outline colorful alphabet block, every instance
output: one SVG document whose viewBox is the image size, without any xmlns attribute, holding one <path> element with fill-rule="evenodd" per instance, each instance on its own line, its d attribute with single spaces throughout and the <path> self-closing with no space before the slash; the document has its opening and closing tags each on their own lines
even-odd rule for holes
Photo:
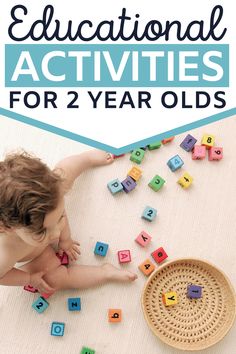
<svg viewBox="0 0 236 354">
<path fill-rule="evenodd" d="M 152 237 L 144 231 L 141 231 L 140 233 L 135 240 L 139 245 L 143 247 L 147 246 L 150 242 L 152 238 Z"/>
<path fill-rule="evenodd" d="M 81 299 L 79 298 L 68 298 L 68 307 L 69 311 L 80 311 L 81 309 Z"/>
<path fill-rule="evenodd" d="M 175 136 L 164 139 L 161 141 L 163 145 L 164 145 L 174 140 L 175 137 L 173 137 Z"/>
<path fill-rule="evenodd" d="M 109 309 L 108 312 L 108 321 L 114 323 L 121 322 L 122 318 L 122 310 L 120 309 Z"/>
<path fill-rule="evenodd" d="M 148 186 L 156 192 L 160 190 L 163 186 L 165 182 L 165 180 L 161 177 L 159 175 L 155 175 L 149 183 Z"/>
<path fill-rule="evenodd" d="M 82 349 L 80 353 L 81 354 L 95 354 L 95 350 L 92 349 L 87 347 L 82 347 Z"/>
<path fill-rule="evenodd" d="M 117 193 L 123 191 L 123 187 L 120 181 L 118 180 L 120 179 L 117 179 L 110 181 L 107 185 L 108 188 L 112 194 L 116 194 Z"/>
<path fill-rule="evenodd" d="M 144 157 L 145 153 L 145 151 L 144 150 L 139 148 L 139 149 L 134 150 L 131 155 L 130 158 L 130 160 L 138 164 L 142 164 L 141 163 Z"/>
<path fill-rule="evenodd" d="M 131 255 L 130 250 L 122 250 L 118 251 L 118 257 L 119 263 L 127 263 L 131 262 Z"/>
<path fill-rule="evenodd" d="M 155 265 L 148 259 L 147 259 L 142 263 L 140 264 L 138 268 L 139 268 L 142 273 L 147 276 L 149 276 L 155 269 Z"/>
<path fill-rule="evenodd" d="M 49 304 L 46 300 L 46 299 L 40 296 L 32 305 L 32 306 L 38 313 L 42 313 L 48 308 Z"/>
<path fill-rule="evenodd" d="M 160 148 L 162 144 L 161 141 L 156 141 L 158 142 L 155 142 L 151 144 L 148 145 L 148 149 L 151 150 L 159 149 Z"/>
<path fill-rule="evenodd" d="M 137 185 L 135 181 L 134 181 L 129 175 L 126 179 L 121 182 L 122 185 L 125 192 L 128 193 L 134 189 Z"/>
<path fill-rule="evenodd" d="M 61 255 L 58 253 L 56 253 L 56 255 L 59 259 L 62 265 L 68 265 L 69 263 L 69 258 L 68 256 L 64 251 L 62 255 Z"/>
<path fill-rule="evenodd" d="M 192 135 L 188 134 L 181 143 L 180 146 L 181 147 L 186 151 L 188 152 L 192 150 L 197 141 L 197 139 L 195 139 Z"/>
<path fill-rule="evenodd" d="M 62 336 L 64 335 L 65 323 L 57 322 L 52 322 L 51 329 L 51 335 L 54 336 Z"/>
<path fill-rule="evenodd" d="M 206 153 L 206 146 L 200 145 L 195 145 L 192 152 L 192 159 L 195 160 L 200 160 L 205 159 Z"/>
<path fill-rule="evenodd" d="M 105 257 L 107 253 L 109 245 L 105 243 L 99 242 L 97 242 L 95 246 L 94 253 L 95 254 L 100 256 Z"/>
<path fill-rule="evenodd" d="M 183 161 L 179 155 L 175 155 L 175 156 L 168 160 L 167 164 L 169 168 L 170 168 L 172 172 L 174 172 L 183 166 L 184 162 Z"/>
<path fill-rule="evenodd" d="M 214 160 L 218 161 L 222 159 L 223 157 L 223 148 L 221 147 L 214 147 L 216 146 L 209 148 L 208 157 L 209 161 L 213 161 Z"/>
<path fill-rule="evenodd" d="M 187 288 L 187 296 L 188 298 L 192 298 L 197 299 L 202 297 L 202 288 L 201 286 L 193 285 L 188 285 Z"/>
<path fill-rule="evenodd" d="M 50 297 L 55 293 L 53 292 L 49 293 L 40 293 L 40 296 L 44 298 L 44 299 L 48 299 Z"/>
<path fill-rule="evenodd" d="M 38 292 L 38 289 L 37 289 L 30 285 L 26 285 L 25 287 L 24 285 L 24 290 L 34 293 Z"/>
<path fill-rule="evenodd" d="M 213 135 L 212 135 L 207 134 L 203 135 L 201 142 L 202 145 L 206 146 L 207 150 L 208 149 L 213 146 L 214 146 L 215 138 L 215 136 Z"/>
<path fill-rule="evenodd" d="M 142 214 L 142 218 L 143 218 L 151 222 L 152 221 L 154 220 L 157 214 L 157 210 L 156 209 L 149 206 L 145 207 L 145 208 Z"/>
<path fill-rule="evenodd" d="M 159 248 L 151 253 L 152 256 L 155 261 L 159 264 L 163 262 L 168 256 L 165 251 L 161 246 L 160 248 Z"/>
<path fill-rule="evenodd" d="M 128 175 L 129 176 L 136 181 L 138 181 L 140 178 L 142 174 L 142 170 L 137 167 L 134 166 L 129 170 Z"/>
<path fill-rule="evenodd" d="M 172 292 L 164 293 L 162 296 L 163 304 L 164 302 L 165 306 L 169 306 L 176 305 L 178 302 L 177 293 L 173 291 Z"/>
<path fill-rule="evenodd" d="M 189 174 L 186 172 L 179 178 L 180 179 L 176 182 L 181 185 L 181 187 L 185 189 L 189 188 L 193 181 L 193 177 Z"/>
</svg>

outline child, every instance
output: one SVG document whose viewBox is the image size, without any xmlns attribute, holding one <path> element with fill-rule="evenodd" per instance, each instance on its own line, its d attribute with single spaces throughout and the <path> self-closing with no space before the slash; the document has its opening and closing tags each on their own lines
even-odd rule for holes
<svg viewBox="0 0 236 354">
<path fill-rule="evenodd" d="M 132 281 L 138 278 L 135 274 L 125 270 L 120 270 L 108 263 L 101 266 L 92 266 L 72 264 L 67 268 L 61 265 L 53 247 L 53 243 L 57 242 L 59 253 L 66 252 L 71 261 L 75 261 L 80 253 L 79 243 L 71 238 L 70 229 L 64 205 L 64 196 L 71 187 L 74 181 L 82 172 L 91 167 L 109 164 L 113 161 L 112 155 L 96 150 L 92 150 L 78 155 L 68 157 L 59 162 L 52 172 L 40 159 L 31 156 L 25 152 L 10 154 L 0 164 L 0 285 L 19 286 L 31 285 L 36 288 L 42 293 L 50 293 L 60 289 L 77 288 L 87 288 L 111 281 Z"/>
</svg>

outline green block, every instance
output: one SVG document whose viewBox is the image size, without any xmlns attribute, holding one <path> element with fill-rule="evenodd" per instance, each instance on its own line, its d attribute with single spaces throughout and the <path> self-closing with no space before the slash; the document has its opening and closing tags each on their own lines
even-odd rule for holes
<svg viewBox="0 0 236 354">
<path fill-rule="evenodd" d="M 141 163 L 144 157 L 145 153 L 145 151 L 139 148 L 139 149 L 134 150 L 131 155 L 130 158 L 130 160 L 138 164 L 142 164 Z"/>
<path fill-rule="evenodd" d="M 153 143 L 149 145 L 148 144 L 148 149 L 151 150 L 157 149 L 161 147 L 162 144 L 161 141 L 156 141 L 158 142 Z"/>
<path fill-rule="evenodd" d="M 159 176 L 157 175 L 155 175 L 152 180 L 148 184 L 150 188 L 151 188 L 155 191 L 157 191 L 161 189 L 165 182 L 165 180 Z"/>
<path fill-rule="evenodd" d="M 85 347 L 83 347 L 80 354 L 95 354 L 95 350 Z"/>
</svg>

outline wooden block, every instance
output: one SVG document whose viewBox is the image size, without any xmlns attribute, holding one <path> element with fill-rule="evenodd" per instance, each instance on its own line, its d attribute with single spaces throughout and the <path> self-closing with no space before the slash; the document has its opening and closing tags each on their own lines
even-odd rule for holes
<svg viewBox="0 0 236 354">
<path fill-rule="evenodd" d="M 108 321 L 114 323 L 121 322 L 122 318 L 122 310 L 120 309 L 109 309 L 108 312 Z"/>
<path fill-rule="evenodd" d="M 223 148 L 221 147 L 214 147 L 216 146 L 209 148 L 208 157 L 209 161 L 213 161 L 214 160 L 218 161 L 222 159 L 223 157 Z"/>
<path fill-rule="evenodd" d="M 189 152 L 192 150 L 197 141 L 197 139 L 195 139 L 192 135 L 188 134 L 181 143 L 180 146 L 181 147 L 186 151 Z"/>
<path fill-rule="evenodd" d="M 154 220 L 157 214 L 157 210 L 156 209 L 149 206 L 145 207 L 145 208 L 142 214 L 142 218 L 143 218 L 151 222 L 152 221 Z"/>
<path fill-rule="evenodd" d="M 112 194 L 116 194 L 117 193 L 123 191 L 123 187 L 120 181 L 118 180 L 120 179 L 117 179 L 110 181 L 107 185 L 108 188 Z"/>
<path fill-rule="evenodd" d="M 163 186 L 165 182 L 165 180 L 161 177 L 159 175 L 155 175 L 149 183 L 148 186 L 156 192 L 160 190 Z"/>
<path fill-rule="evenodd" d="M 119 263 L 127 263 L 131 262 L 131 255 L 130 250 L 120 250 L 122 251 L 118 251 L 118 255 Z"/>
<path fill-rule="evenodd" d="M 24 290 L 34 293 L 38 292 L 38 289 L 37 289 L 30 285 L 26 285 L 25 287 L 24 285 Z"/>
<path fill-rule="evenodd" d="M 121 182 L 122 185 L 125 192 L 128 193 L 134 189 L 137 185 L 135 181 L 134 181 L 129 175 L 126 179 Z"/>
<path fill-rule="evenodd" d="M 151 254 L 154 260 L 159 264 L 165 260 L 168 256 L 165 251 L 165 250 L 161 247 L 159 248 L 153 252 Z"/>
<path fill-rule="evenodd" d="M 162 295 L 163 302 L 165 305 L 166 306 L 170 306 L 174 305 L 178 303 L 177 293 L 173 291 L 171 292 L 169 292 Z"/>
<path fill-rule="evenodd" d="M 81 309 L 81 300 L 78 296 L 78 298 L 68 298 L 68 310 L 71 311 L 80 311 Z"/>
<path fill-rule="evenodd" d="M 175 155 L 175 156 L 168 160 L 167 164 L 169 168 L 170 168 L 172 172 L 174 172 L 183 166 L 184 162 L 183 161 L 179 155 Z"/>
<path fill-rule="evenodd" d="M 143 274 L 147 276 L 149 276 L 155 269 L 155 265 L 148 259 L 146 259 L 143 263 L 138 266 L 140 267 L 138 267 Z"/>
<path fill-rule="evenodd" d="M 38 313 L 42 313 L 43 312 L 48 308 L 49 304 L 44 298 L 40 296 L 32 305 L 32 306 Z"/>
<path fill-rule="evenodd" d="M 142 161 L 144 157 L 145 153 L 145 151 L 144 150 L 139 148 L 139 149 L 134 150 L 131 155 L 130 158 L 130 160 L 137 163 L 137 164 L 141 164 Z"/>
<path fill-rule="evenodd" d="M 65 323 L 57 322 L 52 322 L 51 329 L 51 335 L 56 336 L 63 336 L 64 334 Z"/>
<path fill-rule="evenodd" d="M 164 145 L 174 140 L 175 137 L 173 137 L 175 136 L 164 139 L 161 141 L 163 145 Z"/>
<path fill-rule="evenodd" d="M 135 240 L 137 243 L 143 247 L 147 246 L 150 242 L 152 238 L 151 236 L 144 231 L 141 231 L 140 233 Z"/>
<path fill-rule="evenodd" d="M 200 286 L 191 284 L 187 286 L 187 296 L 188 298 L 192 298 L 197 299 L 202 297 L 202 287 Z"/>
<path fill-rule="evenodd" d="M 161 141 L 158 141 L 154 143 L 148 145 L 148 149 L 150 150 L 159 149 L 160 148 L 162 144 Z"/>
<path fill-rule="evenodd" d="M 82 349 L 80 353 L 81 354 L 95 354 L 95 350 L 92 349 L 87 347 L 82 347 Z"/>
<path fill-rule="evenodd" d="M 99 242 L 97 242 L 94 250 L 94 254 L 104 257 L 106 256 L 108 249 L 109 245 L 105 243 Z"/>
<path fill-rule="evenodd" d="M 194 160 L 198 160 L 205 159 L 206 153 L 206 147 L 202 145 L 195 145 L 192 152 L 192 159 Z"/>
<path fill-rule="evenodd" d="M 129 176 L 136 181 L 138 181 L 140 178 L 142 174 L 142 170 L 137 167 L 133 166 L 129 171 L 127 175 Z"/>
<path fill-rule="evenodd" d="M 180 179 L 176 182 L 181 185 L 181 187 L 185 189 L 189 188 L 193 181 L 193 177 L 186 172 L 180 177 Z"/>
<path fill-rule="evenodd" d="M 202 145 L 206 146 L 207 150 L 208 149 L 213 146 L 214 146 L 215 138 L 215 136 L 213 135 L 212 135 L 207 134 L 203 135 L 201 142 Z"/>
</svg>

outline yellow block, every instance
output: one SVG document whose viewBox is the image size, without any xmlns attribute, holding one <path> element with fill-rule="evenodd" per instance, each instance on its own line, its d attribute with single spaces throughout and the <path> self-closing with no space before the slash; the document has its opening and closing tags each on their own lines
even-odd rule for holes
<svg viewBox="0 0 236 354">
<path fill-rule="evenodd" d="M 140 178 L 142 174 L 142 170 L 137 167 L 133 166 L 130 171 L 129 171 L 127 175 L 131 177 L 136 181 L 138 181 Z"/>
<path fill-rule="evenodd" d="M 166 305 L 164 306 L 169 306 L 174 305 L 178 303 L 177 293 L 175 292 L 169 292 L 162 295 L 163 303 Z"/>
<path fill-rule="evenodd" d="M 183 175 L 183 176 L 176 182 L 180 184 L 182 188 L 186 189 L 191 185 L 193 181 L 193 177 L 186 172 Z"/>
<path fill-rule="evenodd" d="M 207 150 L 208 149 L 213 146 L 214 146 L 215 138 L 215 136 L 213 135 L 212 135 L 207 134 L 203 135 L 201 142 L 202 145 L 206 146 Z"/>
</svg>

